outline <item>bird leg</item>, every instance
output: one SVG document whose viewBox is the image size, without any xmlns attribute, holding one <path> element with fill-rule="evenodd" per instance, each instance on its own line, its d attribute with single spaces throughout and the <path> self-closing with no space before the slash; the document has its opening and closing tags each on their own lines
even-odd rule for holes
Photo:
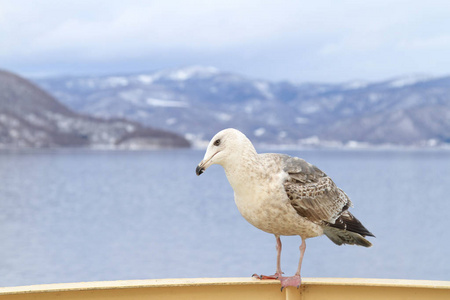
<svg viewBox="0 0 450 300">
<path fill-rule="evenodd" d="M 273 275 L 261 275 L 253 274 L 252 277 L 253 277 L 264 280 L 269 279 L 279 279 L 281 278 L 283 273 L 281 270 L 281 254 L 282 246 L 280 236 L 276 235 L 275 234 L 276 240 L 277 260 L 277 264 L 276 273 Z"/>
<path fill-rule="evenodd" d="M 303 258 L 306 247 L 306 243 L 304 238 L 302 236 L 302 243 L 299 249 L 300 249 L 300 257 L 297 271 L 294 276 L 288 277 L 280 277 L 281 287 L 282 285 L 281 290 L 286 287 L 291 286 L 295 286 L 299 288 L 301 284 L 301 278 L 300 274 L 302 263 Z"/>
</svg>

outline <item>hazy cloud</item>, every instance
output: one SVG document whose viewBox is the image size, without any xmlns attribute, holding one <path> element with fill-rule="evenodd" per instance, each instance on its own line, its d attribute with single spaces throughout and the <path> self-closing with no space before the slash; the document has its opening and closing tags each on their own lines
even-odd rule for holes
<svg viewBox="0 0 450 300">
<path fill-rule="evenodd" d="M 274 79 L 342 81 L 354 78 L 375 79 L 413 72 L 425 72 L 437 74 L 450 73 L 450 59 L 448 55 L 450 44 L 450 5 L 448 1 L 330 1 L 178 1 L 173 0 L 159 1 L 50 1 L 0 0 L 0 67 L 26 73 L 66 73 L 114 71 L 121 72 L 174 67 L 192 64 L 206 64 L 258 77 Z"/>
</svg>

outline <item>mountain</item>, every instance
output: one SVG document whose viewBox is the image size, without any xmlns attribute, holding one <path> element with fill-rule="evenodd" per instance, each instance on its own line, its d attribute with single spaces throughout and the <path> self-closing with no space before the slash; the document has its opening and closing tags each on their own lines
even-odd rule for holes
<svg viewBox="0 0 450 300">
<path fill-rule="evenodd" d="M 340 84 L 275 82 L 250 78 L 209 67 L 195 67 L 127 75 L 93 76 L 72 76 L 35 79 L 37 84 L 77 112 L 90 113 L 100 117 L 122 117 L 129 118 L 147 125 L 167 129 L 183 135 L 194 142 L 207 140 L 219 130 L 228 127 L 239 128 L 258 144 L 297 145 L 328 145 L 332 146 L 355 145 L 381 145 L 388 144 L 421 146 L 450 144 L 450 77 L 409 76 L 378 82 L 358 81 Z"/>
<path fill-rule="evenodd" d="M 86 147 L 121 148 L 150 148 L 173 147 L 189 147 L 189 142 L 178 135 L 169 132 L 147 128 L 135 122 L 117 118 L 109 120 L 89 116 L 74 112 L 56 100 L 46 92 L 27 80 L 16 75 L 5 71 L 0 71 L 0 148 L 32 148 L 55 147 Z"/>
</svg>

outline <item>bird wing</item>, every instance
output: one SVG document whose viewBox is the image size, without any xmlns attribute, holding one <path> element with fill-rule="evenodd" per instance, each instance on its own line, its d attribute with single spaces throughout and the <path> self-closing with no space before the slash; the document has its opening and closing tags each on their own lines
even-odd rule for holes
<svg viewBox="0 0 450 300">
<path fill-rule="evenodd" d="M 315 166 L 299 158 L 287 156 L 283 156 L 284 164 L 283 170 L 289 175 L 283 185 L 285 190 L 291 204 L 298 214 L 318 224 L 329 223 L 334 224 L 337 218 L 353 204 L 345 193 L 335 185 L 335 183 L 325 173 Z"/>
</svg>

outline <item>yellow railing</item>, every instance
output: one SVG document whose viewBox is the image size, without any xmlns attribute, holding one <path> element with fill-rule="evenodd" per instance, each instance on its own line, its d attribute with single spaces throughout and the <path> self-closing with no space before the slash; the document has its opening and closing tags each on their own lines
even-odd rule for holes
<svg viewBox="0 0 450 300">
<path fill-rule="evenodd" d="M 366 279 L 326 278 L 304 278 L 300 289 L 290 287 L 281 292 L 279 281 L 273 280 L 262 281 L 252 278 L 199 278 L 197 279 L 167 279 L 91 282 L 55 284 L 0 288 L 0 300 L 25 300 L 62 299 L 66 300 L 85 299 L 112 299 L 116 300 L 129 299 L 159 299 L 163 300 L 182 299 L 194 299 L 199 300 L 206 299 L 229 300 L 252 299 L 264 300 L 274 299 L 305 300 L 331 299 L 335 300 L 368 299 L 430 299 L 437 300 L 441 299 L 450 300 L 450 281 L 395 280 L 385 279 Z"/>
</svg>

